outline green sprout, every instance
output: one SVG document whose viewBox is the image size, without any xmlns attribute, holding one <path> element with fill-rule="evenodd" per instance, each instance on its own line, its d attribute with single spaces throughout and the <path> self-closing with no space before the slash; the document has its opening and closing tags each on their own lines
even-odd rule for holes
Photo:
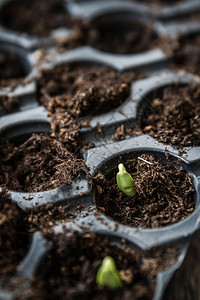
<svg viewBox="0 0 200 300">
<path fill-rule="evenodd" d="M 116 178 L 118 186 L 122 192 L 126 194 L 128 196 L 132 197 L 136 195 L 136 190 L 134 186 L 134 181 L 132 177 L 126 170 L 123 164 L 121 163 L 118 165 L 119 171 L 117 174 Z"/>
<path fill-rule="evenodd" d="M 97 284 L 102 285 L 100 286 L 105 286 L 110 289 L 114 290 L 118 288 L 122 287 L 122 281 L 120 276 L 116 268 L 114 259 L 112 257 L 108 256 L 104 258 L 102 264 L 99 269 L 97 273 L 96 280 Z"/>
</svg>

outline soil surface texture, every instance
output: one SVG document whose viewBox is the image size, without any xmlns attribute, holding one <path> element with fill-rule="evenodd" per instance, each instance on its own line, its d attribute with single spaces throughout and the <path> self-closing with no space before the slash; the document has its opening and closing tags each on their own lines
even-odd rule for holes
<svg viewBox="0 0 200 300">
<path fill-rule="evenodd" d="M 26 73 L 16 54 L 12 53 L 8 53 L 0 52 L 0 88 L 5 86 L 12 85 L 10 86 L 18 84 L 20 80 L 22 80 L 26 75 Z"/>
<path fill-rule="evenodd" d="M 24 213 L 16 204 L 12 203 L 8 194 L 4 191 L 0 193 L 0 280 L 2 284 L 7 284 L 8 276 L 13 274 L 17 266 L 23 259 L 28 249 L 29 243 L 29 237 L 27 224 L 24 221 Z"/>
<path fill-rule="evenodd" d="M 173 62 L 176 67 L 185 69 L 186 70 L 193 73 L 200 75 L 200 50 L 199 52 L 200 46 L 200 33 L 196 33 L 198 34 L 193 34 L 180 38 L 176 45 L 174 52 Z M 200 17 L 200 13 L 198 19 L 198 21 Z"/>
<path fill-rule="evenodd" d="M 172 224 L 184 219 L 192 213 L 195 209 L 194 192 L 192 185 L 192 178 L 181 168 L 179 169 L 171 165 L 171 163 L 163 164 L 151 155 L 143 154 L 136 159 L 131 159 L 125 166 L 126 170 L 130 173 L 134 180 L 135 187 L 137 192 L 135 197 L 127 197 L 118 187 L 116 181 L 116 175 L 118 171 L 116 170 L 115 174 L 111 175 L 112 177 L 106 178 L 103 174 L 99 173 L 95 178 L 96 186 L 96 204 L 98 209 L 102 212 L 123 224 L 136 227 L 149 228 L 153 228 L 165 226 Z"/>
<path fill-rule="evenodd" d="M 185 87 L 175 86 L 165 87 L 162 96 L 159 98 L 155 98 L 151 104 L 151 112 L 148 117 L 142 120 L 142 127 L 144 133 L 148 134 L 162 142 L 181 147 L 194 146 L 200 146 L 200 85 L 191 85 Z"/>
<path fill-rule="evenodd" d="M 13 146 L 5 139 L 1 138 L 0 150 L 1 156 L 0 160 L 1 164 L 0 186 L 4 186 L 10 190 L 21 192 L 37 192 L 52 189 L 63 185 L 64 184 L 71 184 L 73 179 L 81 174 L 85 174 L 89 179 L 89 173 L 83 160 L 76 157 L 64 147 L 62 143 L 43 134 L 38 135 L 34 133 L 26 142 L 18 147 Z"/>
<path fill-rule="evenodd" d="M 131 54 L 143 52 L 154 48 L 158 41 L 158 37 L 149 21 L 147 25 L 141 21 L 130 22 L 126 20 L 122 22 L 120 18 L 116 18 L 111 16 L 107 16 L 98 23 L 91 23 L 88 30 L 86 31 L 84 44 L 89 45 L 99 50 L 110 53 L 117 54 Z"/>
<path fill-rule="evenodd" d="M 75 66 L 71 64 L 64 64 L 56 66 L 55 68 L 43 70 L 41 79 L 38 79 L 38 85 L 41 103 L 47 108 L 49 112 L 54 113 L 57 109 L 61 109 L 67 112 L 74 117 L 79 117 L 96 115 L 107 112 L 112 109 L 117 107 L 123 103 L 129 97 L 130 93 L 131 83 L 138 78 L 141 74 L 135 71 L 131 71 L 123 73 L 122 74 L 108 67 L 95 65 L 83 66 Z"/>
<path fill-rule="evenodd" d="M 27 1 L 10 1 L 5 5 L 3 7 L 0 12 L 0 23 L 5 27 L 12 30 L 20 32 L 25 32 L 32 36 L 36 36 L 40 37 L 47 36 L 52 30 L 65 27 L 66 28 L 70 28 L 81 25 L 81 21 L 78 20 L 69 15 L 64 5 L 64 1 L 60 0 L 29 0 Z"/>
<path fill-rule="evenodd" d="M 151 252 L 144 253 L 131 250 L 125 242 L 121 243 L 121 249 L 116 246 L 111 246 L 108 238 L 92 233 L 86 233 L 81 236 L 75 232 L 70 239 L 62 235 L 54 237 L 54 243 L 53 247 L 48 253 L 41 263 L 36 272 L 35 278 L 32 283 L 32 288 L 24 293 L 21 299 L 54 299 L 58 297 L 60 299 L 135 299 L 152 299 L 153 292 L 155 287 L 155 277 L 159 268 L 162 269 L 166 263 L 166 257 L 169 265 L 176 260 L 177 251 L 174 248 L 166 251 L 153 250 L 153 256 Z M 115 291 L 111 291 L 96 284 L 96 274 L 105 256 L 110 256 L 114 259 L 118 270 L 123 281 L 123 287 Z M 146 254 L 147 261 L 144 263 L 141 256 Z"/>
</svg>

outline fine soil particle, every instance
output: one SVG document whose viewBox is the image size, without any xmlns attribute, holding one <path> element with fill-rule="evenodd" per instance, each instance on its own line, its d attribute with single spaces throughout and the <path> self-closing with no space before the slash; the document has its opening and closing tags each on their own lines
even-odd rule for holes
<svg viewBox="0 0 200 300">
<path fill-rule="evenodd" d="M 10 275 L 12 275 L 15 270 L 17 265 L 21 262 L 25 255 L 28 249 L 29 243 L 29 237 L 26 222 L 24 222 L 24 214 L 19 208 L 16 204 L 12 203 L 8 194 L 3 190 L 0 194 L 0 281 L 6 284 L 7 280 L 6 278 Z"/>
<path fill-rule="evenodd" d="M 22 192 L 37 192 L 52 189 L 63 185 L 64 184 L 71 184 L 73 179 L 80 176 L 80 174 L 85 174 L 89 178 L 89 173 L 83 160 L 77 158 L 70 152 L 58 141 L 43 134 L 38 135 L 34 133 L 26 142 L 18 147 L 11 145 L 7 148 L 5 148 L 5 143 L 9 144 L 8 141 L 2 140 L 1 146 L 1 161 L 0 184 L 11 190 Z"/>
<path fill-rule="evenodd" d="M 5 5 L 3 7 L 0 12 L 0 23 L 5 27 L 15 31 L 21 32 L 25 32 L 30 35 L 35 36 L 41 37 L 49 35 L 52 30 L 65 27 L 70 28 L 81 25 L 79 21 L 69 15 L 64 5 L 64 1 L 58 0 L 30 0 L 28 1 L 10 1 Z"/>
<path fill-rule="evenodd" d="M 10 113 L 18 109 L 20 105 L 20 99 L 17 97 L 9 97 L 5 95 L 1 95 L 3 96 L 0 96 L 0 116 L 5 113 Z"/>
<path fill-rule="evenodd" d="M 131 83 L 142 75 L 135 71 L 131 71 L 123 73 L 122 74 L 108 67 L 95 65 L 83 66 L 75 66 L 71 64 L 61 64 L 52 69 L 44 70 L 43 71 L 41 79 L 38 79 L 38 85 L 41 103 L 53 114 L 57 108 L 62 108 L 74 117 L 81 117 L 89 115 L 95 115 L 106 112 L 122 104 L 128 98 L 130 91 Z"/>
<path fill-rule="evenodd" d="M 99 173 L 95 178 L 96 186 L 96 204 L 98 209 L 102 212 L 123 224 L 136 227 L 151 228 L 166 226 L 177 222 L 184 219 L 194 211 L 195 207 L 195 203 L 193 198 L 194 192 L 192 185 L 192 178 L 181 168 L 179 169 L 171 165 L 171 163 L 163 164 L 150 155 L 142 154 L 139 158 L 130 160 L 125 166 L 128 172 L 130 173 L 134 180 L 135 187 L 137 192 L 135 197 L 129 197 L 119 190 L 116 181 L 116 175 L 118 171 L 116 170 L 115 174 L 111 175 L 112 177 L 106 178 L 103 174 Z"/>
<path fill-rule="evenodd" d="M 148 118 L 143 119 L 143 132 L 149 134 L 157 139 L 162 142 L 181 147 L 193 146 L 200 146 L 200 85 L 191 85 L 186 87 L 172 86 L 164 88 L 162 96 L 159 98 L 154 99 L 151 105 L 151 109 L 153 112 L 149 114 Z"/>
<path fill-rule="evenodd" d="M 200 50 L 199 52 L 200 46 L 200 33 L 196 33 L 198 34 L 193 34 L 180 38 L 176 44 L 174 52 L 173 63 L 174 67 L 182 68 L 190 72 L 200 75 Z M 199 17 L 200 19 L 200 14 Z"/>
<path fill-rule="evenodd" d="M 120 21 L 120 17 L 116 18 L 111 15 L 101 19 L 101 22 L 91 23 L 89 29 L 85 35 L 85 41 L 84 43 L 102 51 L 115 54 L 131 54 L 143 52 L 148 50 L 154 48 L 158 41 L 158 37 L 151 25 L 150 20 L 147 25 L 141 21 L 128 22 L 126 18 L 124 22 Z"/>
<path fill-rule="evenodd" d="M 8 53 L 0 52 L 0 87 L 2 87 L 10 85 L 17 85 L 26 75 L 26 73 L 23 67 L 20 62 L 18 57 L 13 53 Z"/>
<path fill-rule="evenodd" d="M 121 249 L 116 246 L 110 246 L 109 238 L 93 233 L 87 233 L 81 236 L 75 232 L 69 239 L 62 235 L 53 238 L 53 247 L 48 253 L 41 263 L 36 272 L 35 278 L 32 283 L 32 288 L 21 295 L 19 299 L 54 299 L 58 297 L 60 299 L 135 299 L 152 299 L 153 294 L 155 287 L 155 277 L 159 268 L 163 269 L 167 257 L 169 266 L 170 262 L 174 262 L 178 252 L 174 249 L 164 251 L 154 250 L 153 259 L 148 251 L 146 254 L 147 258 L 146 264 L 142 259 L 142 255 L 145 256 L 143 252 L 137 252 L 129 248 L 125 241 L 121 245 Z M 105 256 L 110 256 L 114 259 L 118 270 L 123 281 L 123 287 L 115 291 L 111 291 L 96 284 L 96 274 Z"/>
</svg>

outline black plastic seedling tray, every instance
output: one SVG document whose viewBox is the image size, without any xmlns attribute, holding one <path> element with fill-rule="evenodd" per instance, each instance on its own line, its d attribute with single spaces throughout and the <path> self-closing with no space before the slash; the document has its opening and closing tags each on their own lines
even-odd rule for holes
<svg viewBox="0 0 200 300">
<path fill-rule="evenodd" d="M 66 221 L 65 227 L 79 231 L 95 232 L 110 236 L 120 244 L 119 239 L 125 238 L 134 249 L 145 249 L 159 245 L 166 247 L 172 244 L 180 250 L 176 264 L 157 275 L 157 284 L 153 300 L 161 300 L 166 286 L 173 274 L 183 262 L 192 234 L 199 228 L 200 218 L 200 147 L 185 148 L 187 154 L 179 155 L 179 150 L 166 144 L 160 143 L 148 135 L 143 135 L 131 138 L 127 135 L 125 140 L 120 142 L 114 142 L 114 132 L 121 125 L 134 127 L 136 123 L 140 124 L 143 116 L 149 111 L 153 97 L 159 96 L 165 86 L 178 85 L 184 86 L 193 83 L 200 83 L 199 77 L 182 71 L 174 72 L 168 69 L 167 64 L 170 60 L 170 56 L 166 54 L 160 49 L 156 49 L 143 53 L 128 55 L 115 55 L 106 53 L 87 46 L 61 53 L 56 49 L 55 45 L 50 38 L 39 39 L 20 34 L 1 28 L 0 37 L 0 50 L 15 52 L 27 71 L 27 79 L 33 79 L 35 75 L 41 76 L 40 68 L 51 68 L 62 63 L 75 63 L 90 62 L 103 65 L 107 65 L 120 72 L 135 68 L 142 70 L 147 77 L 132 84 L 130 96 L 124 104 L 108 113 L 93 117 L 89 121 L 89 127 L 81 128 L 81 135 L 83 140 L 94 142 L 95 147 L 84 152 L 84 159 L 92 175 L 96 175 L 98 170 L 107 174 L 115 169 L 117 160 L 120 155 L 127 161 L 131 157 L 137 157 L 143 153 L 152 154 L 166 164 L 165 152 L 167 148 L 170 157 L 176 166 L 176 159 L 180 159 L 180 164 L 192 178 L 195 195 L 195 210 L 189 217 L 173 225 L 155 229 L 138 229 L 123 225 L 112 220 L 105 215 L 100 213 L 96 214 L 95 197 L 95 189 L 90 191 L 88 181 L 84 178 L 78 178 L 70 185 L 65 185 L 49 191 L 34 193 L 24 193 L 9 191 L 12 199 L 23 209 L 46 205 L 50 203 L 67 205 L 74 211 L 77 204 L 83 204 L 85 208 L 82 212 L 78 213 L 73 221 Z M 0 91 L 0 95 L 5 95 L 9 97 L 16 96 L 20 98 L 21 102 L 19 110 L 9 114 L 5 114 L 0 117 L 0 133 L 11 141 L 19 144 L 28 138 L 33 133 L 50 132 L 50 120 L 47 110 L 38 102 L 36 81 L 33 80 L 12 90 L 8 86 Z M 72 14 L 91 19 L 113 12 L 118 12 L 122 9 L 139 13 L 141 17 L 145 15 L 163 18 L 171 18 L 179 14 L 200 9 L 199 1 L 185 1 L 170 8 L 158 7 L 154 10 L 148 6 L 128 1 L 108 1 L 68 1 L 68 8 Z M 22 279 L 32 278 L 35 270 L 41 259 L 50 249 L 51 244 L 44 239 L 39 231 L 33 235 L 29 252 L 17 268 L 15 276 Z M 169 31 L 170 40 L 176 40 L 180 35 L 200 31 L 200 24 L 192 22 L 188 25 L 171 21 L 167 23 L 153 21 L 154 27 L 158 35 L 163 36 Z M 38 66 L 38 51 L 34 51 L 41 47 L 45 47 L 48 53 L 48 62 Z M 17 290 L 13 292 L 2 290 L 0 285 L 0 299 L 13 299 Z M 98 136 L 95 131 L 98 123 L 104 132 L 104 137 Z M 62 232 L 63 225 L 58 224 L 54 229 L 55 233 Z M 6 1 L 0 1 L 1 6 Z M 81 122 L 88 120 L 83 118 Z"/>
</svg>

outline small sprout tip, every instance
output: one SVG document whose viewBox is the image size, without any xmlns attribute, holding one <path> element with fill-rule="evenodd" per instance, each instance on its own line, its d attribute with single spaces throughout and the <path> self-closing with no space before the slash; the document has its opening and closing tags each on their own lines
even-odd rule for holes
<svg viewBox="0 0 200 300">
<path fill-rule="evenodd" d="M 97 273 L 96 280 L 97 284 L 102 285 L 100 286 L 105 286 L 110 289 L 114 290 L 118 288 L 122 287 L 122 281 L 120 276 L 116 268 L 115 263 L 115 262 L 112 257 L 108 256 L 103 259 L 102 264 L 99 269 Z"/>
</svg>

